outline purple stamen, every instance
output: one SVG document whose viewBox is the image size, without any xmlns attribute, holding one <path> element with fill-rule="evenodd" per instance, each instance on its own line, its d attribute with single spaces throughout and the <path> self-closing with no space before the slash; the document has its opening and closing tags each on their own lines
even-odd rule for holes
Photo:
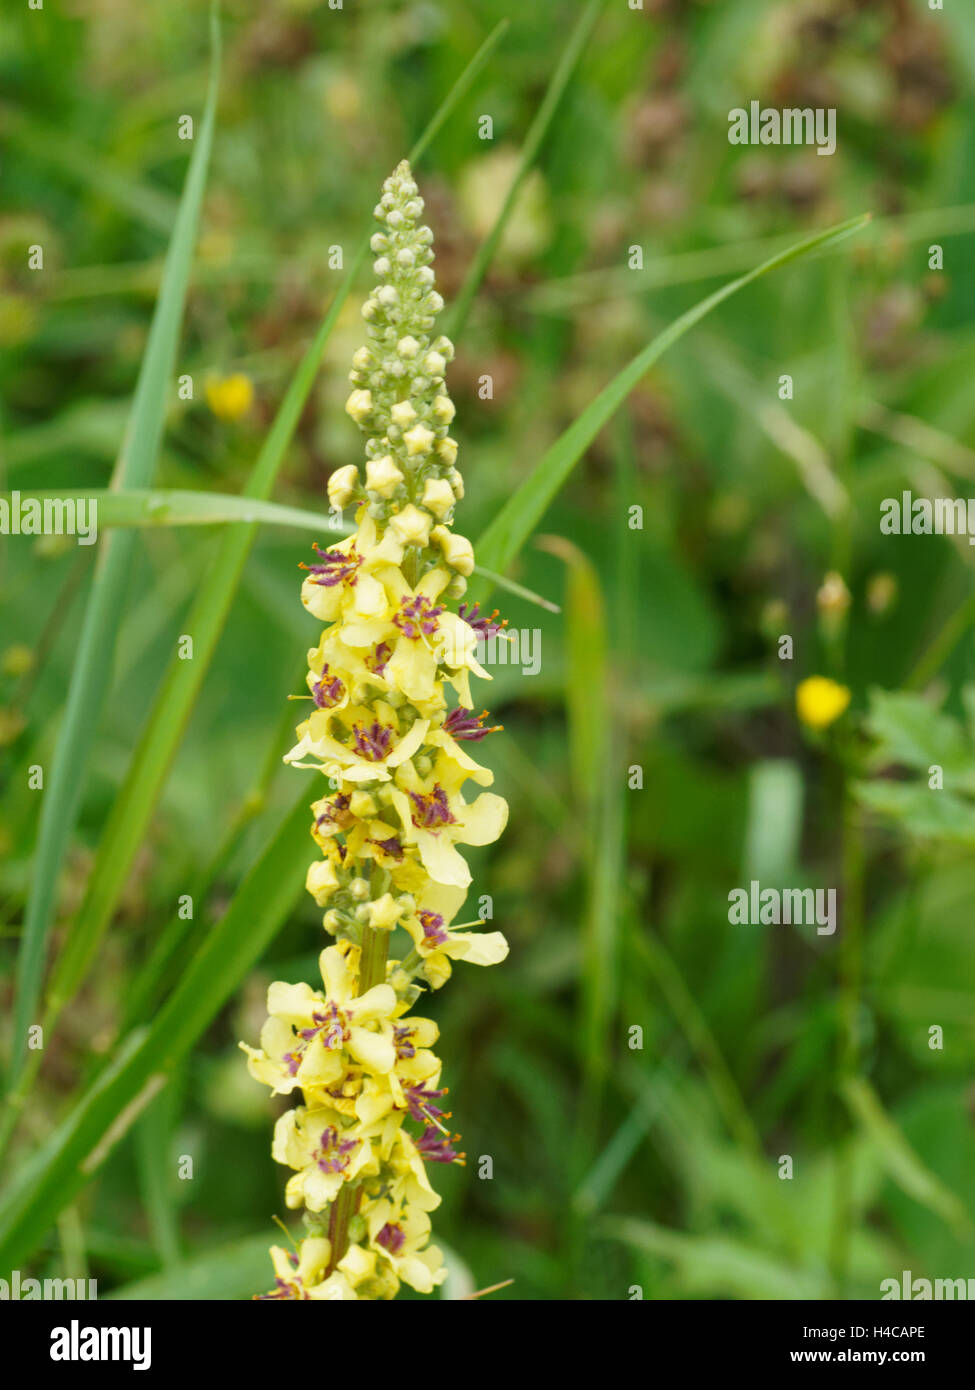
<svg viewBox="0 0 975 1390">
<path fill-rule="evenodd" d="M 458 616 L 477 632 L 480 640 L 487 640 L 507 626 L 507 619 L 499 623 L 494 621 L 498 616 L 498 609 L 494 610 L 489 617 L 480 617 L 480 604 L 475 603 L 467 614 L 467 604 L 459 605 Z"/>
<path fill-rule="evenodd" d="M 392 1254 L 398 1254 L 405 1244 L 405 1234 L 400 1225 L 393 1223 L 386 1223 L 376 1236 L 376 1242 Z"/>
<path fill-rule="evenodd" d="M 367 730 L 357 724 L 352 726 L 353 738 L 358 755 L 369 761 L 382 761 L 389 753 L 393 731 L 391 727 L 382 725 L 374 720 Z"/>
<path fill-rule="evenodd" d="M 313 548 L 319 556 L 320 563 L 312 565 L 302 563 L 298 566 L 316 577 L 313 582 L 324 587 L 333 587 L 340 583 L 355 584 L 358 570 L 362 559 L 354 549 L 344 552 L 335 550 L 323 551 L 317 543 L 313 543 Z"/>
<path fill-rule="evenodd" d="M 451 814 L 446 792 L 438 784 L 432 792 L 427 794 L 408 792 L 414 806 L 412 817 L 413 823 L 419 828 L 431 829 L 438 826 L 456 823 L 456 818 Z"/>
<path fill-rule="evenodd" d="M 428 1126 L 416 1142 L 417 1148 L 423 1160 L 444 1163 L 450 1163 L 460 1161 L 461 1157 L 452 1147 L 450 1137 L 443 1138 L 437 1129 Z"/>
<path fill-rule="evenodd" d="M 402 631 L 405 636 L 413 640 L 418 640 L 422 635 L 431 636 L 437 631 L 437 618 L 445 609 L 441 606 L 435 606 L 425 595 L 416 595 L 412 597 L 405 596 L 400 599 L 400 606 L 402 611 L 393 618 L 393 623 Z"/>
<path fill-rule="evenodd" d="M 436 1120 L 444 1116 L 445 1112 L 431 1102 L 443 1097 L 447 1093 L 446 1088 L 438 1090 L 428 1090 L 421 1083 L 405 1088 L 408 1108 L 412 1118 L 421 1123 Z"/>
<path fill-rule="evenodd" d="M 365 663 L 368 668 L 378 675 L 382 675 L 391 654 L 391 646 L 385 642 L 381 642 L 376 647 L 371 657 L 367 658 Z"/>
<path fill-rule="evenodd" d="M 443 727 L 455 740 L 464 740 L 479 741 L 490 733 L 500 731 L 503 726 L 483 727 L 483 721 L 489 715 L 486 709 L 479 716 L 475 716 L 469 711 L 458 705 L 445 719 Z"/>
<path fill-rule="evenodd" d="M 319 1169 L 326 1173 L 340 1173 L 349 1165 L 349 1153 L 357 1147 L 358 1140 L 339 1140 L 338 1132 L 335 1127 L 329 1126 L 322 1133 L 316 1162 Z"/>
<path fill-rule="evenodd" d="M 329 674 L 329 666 L 326 662 L 323 666 L 320 678 L 313 686 L 312 691 L 315 704 L 319 709 L 330 708 L 338 704 L 342 698 L 345 688 L 344 683 L 336 676 Z"/>
<path fill-rule="evenodd" d="M 424 942 L 434 945 L 441 945 L 447 942 L 449 938 L 442 915 L 421 909 L 418 914 L 418 918 L 423 928 L 424 936 Z"/>
<path fill-rule="evenodd" d="M 386 854 L 394 859 L 398 862 L 402 861 L 404 857 L 404 851 L 402 846 L 397 838 L 393 837 L 386 840 L 369 839 L 368 843 L 375 845 L 379 848 Z"/>
</svg>

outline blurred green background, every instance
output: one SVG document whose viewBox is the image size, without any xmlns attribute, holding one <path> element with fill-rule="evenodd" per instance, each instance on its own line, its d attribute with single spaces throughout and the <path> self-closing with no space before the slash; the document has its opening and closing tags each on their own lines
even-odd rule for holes
<svg viewBox="0 0 975 1390">
<path fill-rule="evenodd" d="M 563 611 L 493 593 L 513 628 L 541 629 L 541 671 L 502 667 L 479 693 L 506 732 L 481 747 L 512 807 L 505 839 L 474 857 L 475 892 L 489 893 L 511 957 L 490 972 L 463 968 L 430 1002 L 468 1165 L 433 1174 L 444 1199 L 434 1232 L 454 1253 L 452 1292 L 513 1280 L 496 1298 L 878 1297 L 884 1277 L 975 1277 L 974 791 L 967 683 L 975 681 L 970 547 L 934 537 L 882 537 L 877 504 L 902 490 L 964 496 L 975 475 L 975 104 L 975 13 L 900 0 L 648 0 L 641 11 L 607 0 L 475 301 L 449 374 L 467 489 L 457 528 L 475 539 L 561 431 L 655 333 L 708 292 L 806 233 L 872 210 L 866 232 L 750 286 L 685 338 L 647 375 L 581 461 L 510 574 Z M 155 486 L 239 493 L 287 385 L 343 276 L 380 187 L 499 19 L 511 27 L 415 170 L 436 240 L 438 287 L 450 306 L 500 207 L 579 5 L 446 0 L 224 2 L 220 110 L 177 369 L 194 380 L 194 399 L 171 397 Z M 2 489 L 107 487 L 121 439 L 188 159 L 178 117 L 200 118 L 209 70 L 205 5 L 49 0 L 44 13 L 0 18 Z M 13 1172 L 34 1156 L 115 1041 L 130 984 L 191 884 L 211 883 L 169 966 L 170 983 L 215 922 L 308 776 L 277 765 L 305 650 L 318 636 L 297 595 L 309 534 L 263 526 L 172 771 L 92 974 L 51 1039 L 13 1148 Z M 269 1158 L 272 1111 L 235 1045 L 257 1039 L 269 980 L 314 978 L 321 914 L 303 897 L 262 961 L 34 1256 L 35 1272 L 89 1271 L 103 1293 L 239 1298 L 266 1287 L 285 1174 Z M 67 538 L 0 538 L 0 997 L 7 1022 L 40 808 L 26 770 L 51 758 L 96 554 Z M 219 531 L 162 526 L 141 532 L 111 687 L 59 893 L 55 949 L 79 905 L 101 832 Z M 320 510 L 329 472 L 361 457 L 361 437 L 342 411 L 368 266 L 345 302 L 273 499 Z M 757 877 L 765 884 L 838 888 L 840 931 L 728 925 L 728 891 Z M 835 106 L 838 151 L 729 145 L 727 112 L 756 98 L 767 106 Z M 851 687 L 851 710 L 825 734 L 803 731 L 794 712 L 795 683 L 818 672 Z M 219 418 L 205 384 L 237 373 L 253 382 L 253 401 L 237 419 Z M 951 763 L 944 813 L 931 814 L 926 769 Z M 44 272 L 27 270 L 29 245 L 44 245 Z M 194 1156 L 194 1180 L 177 1179 L 182 1154 Z"/>
</svg>

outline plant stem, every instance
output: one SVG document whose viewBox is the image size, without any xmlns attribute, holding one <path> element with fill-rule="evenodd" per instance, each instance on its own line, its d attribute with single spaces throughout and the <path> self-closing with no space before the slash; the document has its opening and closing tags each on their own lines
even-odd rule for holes
<svg viewBox="0 0 975 1390">
<path fill-rule="evenodd" d="M 863 820 L 844 780 L 841 794 L 843 809 L 843 926 L 839 948 L 837 1069 L 836 1094 L 841 1096 L 846 1080 L 857 1075 L 860 1065 L 860 1013 L 862 978 L 862 939 L 864 872 Z M 849 1236 L 854 1215 L 852 1208 L 852 1159 L 848 1150 L 844 1152 L 838 1124 L 834 1137 L 836 1155 L 834 1221 L 830 1261 L 837 1297 L 844 1298 L 848 1278 Z"/>
<path fill-rule="evenodd" d="M 359 977 L 359 994 L 363 994 L 375 985 L 385 982 L 388 946 L 390 934 L 388 930 L 365 927 L 363 931 Z"/>
<path fill-rule="evenodd" d="M 904 690 L 921 690 L 941 668 L 975 619 L 975 595 L 971 595 L 953 613 L 925 651 L 905 682 Z"/>
<path fill-rule="evenodd" d="M 331 1250 L 327 1273 L 332 1273 L 347 1251 L 349 1242 L 348 1233 L 349 1222 L 355 1214 L 359 1204 L 360 1192 L 358 1185 L 345 1183 L 332 1204 L 329 1217 L 329 1239 L 331 1243 Z M 390 934 L 387 930 L 368 927 L 363 928 L 358 990 L 360 996 L 377 984 L 385 983 L 387 955 Z"/>
</svg>

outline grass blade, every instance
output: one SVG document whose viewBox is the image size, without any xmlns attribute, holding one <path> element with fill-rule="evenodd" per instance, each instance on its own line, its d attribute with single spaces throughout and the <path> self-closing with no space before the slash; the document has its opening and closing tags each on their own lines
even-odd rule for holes
<svg viewBox="0 0 975 1390">
<path fill-rule="evenodd" d="M 77 818 L 87 763 L 109 682 L 118 627 L 128 591 L 136 537 L 122 533 L 109 537 L 102 551 L 82 629 L 57 744 L 44 793 L 32 883 L 18 958 L 10 1078 L 14 1085 L 24 1066 L 28 1028 L 34 1021 L 40 995 L 59 873 Z M 212 65 L 205 109 L 167 255 L 164 276 L 140 372 L 126 434 L 112 481 L 116 488 L 144 486 L 150 479 L 162 436 L 166 403 L 174 370 L 179 334 L 202 203 L 215 121 L 220 62 L 219 35 L 215 9 L 211 11 Z M 19 1108 L 16 1102 L 8 1107 L 0 1140 L 8 1134 Z"/>
<path fill-rule="evenodd" d="M 533 471 L 514 493 L 474 547 L 480 561 L 495 571 L 504 572 L 515 558 L 583 454 L 635 386 L 660 357 L 689 330 L 725 300 L 768 273 L 826 247 L 866 226 L 871 214 L 864 214 L 806 239 L 777 254 L 744 275 L 724 285 L 673 322 L 650 342 L 607 386 L 547 451 Z M 481 581 L 471 586 L 471 599 L 483 603 L 490 590 Z"/>
<path fill-rule="evenodd" d="M 467 319 L 473 300 L 498 247 L 524 181 L 531 169 L 565 90 L 607 0 L 591 0 L 577 22 L 549 84 L 542 102 L 527 134 L 515 174 L 496 222 L 478 251 L 456 299 L 448 312 L 444 325 L 444 333 L 455 340 Z"/>
<path fill-rule="evenodd" d="M 307 867 L 310 790 L 306 785 L 269 846 L 243 882 L 226 913 L 197 952 L 182 979 L 150 1024 L 133 1032 L 56 1131 L 20 1171 L 0 1205 L 0 1268 L 17 1268 L 37 1247 L 60 1212 L 95 1174 L 106 1156 L 167 1082 L 187 1053 L 270 943 L 301 892 Z"/>
<path fill-rule="evenodd" d="M 110 489 L 77 490 L 45 489 L 0 494 L 14 510 L 35 499 L 42 507 L 56 502 L 84 501 L 97 503 L 97 526 L 146 528 L 240 523 L 286 526 L 328 536 L 330 541 L 352 533 L 351 525 L 337 526 L 332 519 L 317 511 L 279 504 L 246 495 L 171 489 L 114 491 Z M 476 566 L 477 572 L 493 585 L 502 587 L 521 598 L 554 613 L 561 611 L 558 605 L 503 575 Z"/>
</svg>

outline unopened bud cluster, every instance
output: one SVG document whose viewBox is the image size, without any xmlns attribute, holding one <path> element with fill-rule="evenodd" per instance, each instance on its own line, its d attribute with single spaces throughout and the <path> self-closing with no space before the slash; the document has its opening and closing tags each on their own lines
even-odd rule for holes
<svg viewBox="0 0 975 1390">
<path fill-rule="evenodd" d="M 434 335 L 435 320 L 444 303 L 434 287 L 432 232 L 419 222 L 424 206 L 406 162 L 387 180 L 375 214 L 382 227 L 371 239 L 377 283 L 362 308 L 367 327 L 367 343 L 355 353 L 349 379 L 353 387 L 345 408 L 366 435 L 365 477 L 354 464 L 338 470 L 329 481 L 329 498 L 337 510 L 364 501 L 374 521 L 392 524 L 403 544 L 435 552 L 463 580 L 474 565 L 468 543 L 447 533 L 456 501 L 463 496 L 463 481 L 456 467 L 458 445 L 449 433 L 455 410 L 445 385 L 445 371 L 455 352 L 449 338 Z M 455 583 L 453 593 L 459 597 L 465 586 Z"/>
</svg>

